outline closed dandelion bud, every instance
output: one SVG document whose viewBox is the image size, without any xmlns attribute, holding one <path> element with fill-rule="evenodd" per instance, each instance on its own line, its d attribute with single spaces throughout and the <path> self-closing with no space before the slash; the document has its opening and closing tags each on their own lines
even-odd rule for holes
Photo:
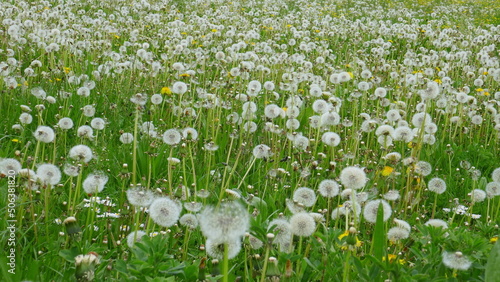
<svg viewBox="0 0 500 282">
<path fill-rule="evenodd" d="M 268 262 L 269 262 L 267 267 L 266 276 L 280 276 L 280 272 L 278 268 L 278 260 L 274 257 L 269 257 Z"/>
<path fill-rule="evenodd" d="M 199 267 L 198 280 L 203 281 L 206 279 L 206 273 L 205 275 L 206 265 L 206 258 L 202 258 L 200 262 Z"/>
<path fill-rule="evenodd" d="M 97 252 L 90 252 L 86 255 L 78 255 L 75 259 L 75 263 L 76 269 L 75 274 L 77 281 L 93 281 L 95 276 L 95 269 L 96 265 L 100 263 Z"/>
<path fill-rule="evenodd" d="M 77 221 L 75 217 L 67 217 L 63 222 L 63 223 L 66 228 L 66 233 L 71 236 L 77 234 L 81 232 L 81 228 L 80 227 L 77 223 Z"/>
<path fill-rule="evenodd" d="M 218 259 L 214 259 L 210 262 L 212 262 L 212 271 L 211 273 L 213 277 L 217 276 L 221 274 L 219 263 L 219 261 Z M 205 280 L 204 278 L 203 280 Z"/>
</svg>

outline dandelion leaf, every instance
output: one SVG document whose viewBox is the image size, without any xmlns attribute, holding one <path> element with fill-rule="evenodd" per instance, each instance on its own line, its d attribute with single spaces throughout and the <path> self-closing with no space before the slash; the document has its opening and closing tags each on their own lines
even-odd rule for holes
<svg viewBox="0 0 500 282">
<path fill-rule="evenodd" d="M 500 243 L 496 242 L 491 251 L 486 265 L 485 280 L 487 282 L 496 282 L 500 281 Z"/>
</svg>

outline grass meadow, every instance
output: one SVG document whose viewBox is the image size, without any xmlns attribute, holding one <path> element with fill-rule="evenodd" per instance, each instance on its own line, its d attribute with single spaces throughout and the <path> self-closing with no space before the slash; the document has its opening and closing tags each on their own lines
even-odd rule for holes
<svg viewBox="0 0 500 282">
<path fill-rule="evenodd" d="M 209 0 L 88 0 L 0 1 L 0 247 L 1 281 L 500 281 L 500 247 L 498 241 L 500 218 L 500 6 L 498 1 L 304 0 Z"/>
</svg>

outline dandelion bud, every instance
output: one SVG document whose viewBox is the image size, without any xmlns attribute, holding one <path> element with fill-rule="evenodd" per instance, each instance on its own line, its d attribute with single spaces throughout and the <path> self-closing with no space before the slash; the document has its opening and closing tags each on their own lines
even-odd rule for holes
<svg viewBox="0 0 500 282">
<path fill-rule="evenodd" d="M 86 255 L 78 255 L 75 259 L 75 263 L 76 269 L 75 274 L 77 281 L 92 281 L 94 278 L 95 269 L 96 265 L 100 263 L 100 261 L 98 257 L 98 254 L 94 252 L 90 252 Z"/>
<path fill-rule="evenodd" d="M 269 261 L 268 267 L 266 272 L 266 276 L 280 276 L 280 272 L 278 268 L 278 260 L 274 257 L 269 257 L 268 261 Z"/>
<path fill-rule="evenodd" d="M 67 234 L 71 236 L 77 234 L 81 232 L 81 228 L 80 227 L 77 223 L 77 221 L 75 217 L 67 217 L 63 222 L 63 223 L 66 228 L 66 230 Z"/>
</svg>

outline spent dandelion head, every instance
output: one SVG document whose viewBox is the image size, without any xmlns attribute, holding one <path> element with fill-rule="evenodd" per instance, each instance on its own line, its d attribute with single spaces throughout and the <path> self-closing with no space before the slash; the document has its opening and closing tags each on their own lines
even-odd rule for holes
<svg viewBox="0 0 500 282">
<path fill-rule="evenodd" d="M 316 228 L 316 223 L 313 217 L 307 213 L 301 212 L 302 213 L 297 213 L 293 215 L 290 219 L 290 224 L 291 232 L 295 235 L 303 237 L 311 236 L 314 232 Z"/>
<path fill-rule="evenodd" d="M 250 217 L 246 209 L 239 203 L 235 201 L 225 202 L 216 207 L 210 206 L 206 207 L 199 215 L 200 228 L 204 236 L 208 238 L 235 238 L 242 237 L 248 229 Z"/>
<path fill-rule="evenodd" d="M 159 198 L 156 198 L 151 204 L 149 208 L 149 213 L 152 220 L 157 224 L 164 227 L 169 227 L 173 225 L 178 221 L 182 208 L 174 201 L 167 197 L 163 197 Z"/>
<path fill-rule="evenodd" d="M 300 188 L 296 189 L 293 195 L 293 200 L 303 204 L 304 206 L 309 207 L 313 206 L 315 204 L 316 200 L 316 196 L 315 191 L 311 189 L 306 187 L 298 187 Z"/>
<path fill-rule="evenodd" d="M 362 168 L 351 166 L 352 167 L 347 167 L 342 170 L 340 176 L 340 181 L 344 187 L 348 188 L 349 189 L 359 189 L 364 187 L 368 180 L 366 176 L 366 174 Z"/>
</svg>

